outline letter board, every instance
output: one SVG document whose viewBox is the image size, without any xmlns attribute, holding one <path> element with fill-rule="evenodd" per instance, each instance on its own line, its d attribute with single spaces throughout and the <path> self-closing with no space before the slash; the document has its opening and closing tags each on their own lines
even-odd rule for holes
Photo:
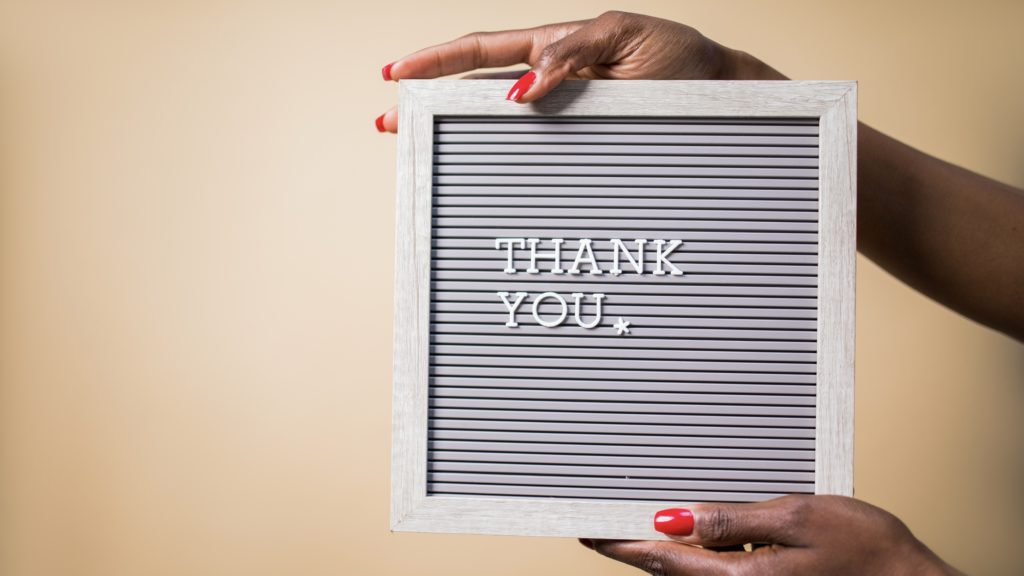
<svg viewBox="0 0 1024 576">
<path fill-rule="evenodd" d="M 855 225 L 855 83 L 830 82 L 573 81 L 530 107 L 503 101 L 504 81 L 401 81 L 398 174 L 392 492 L 392 528 L 399 530 L 644 539 L 663 538 L 651 526 L 652 513 L 665 506 L 705 501 L 754 502 L 790 493 L 852 494 Z"/>
</svg>

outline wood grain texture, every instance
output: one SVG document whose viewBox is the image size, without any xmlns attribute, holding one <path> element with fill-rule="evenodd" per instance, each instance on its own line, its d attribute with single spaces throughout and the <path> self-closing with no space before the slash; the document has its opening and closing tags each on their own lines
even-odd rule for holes
<svg viewBox="0 0 1024 576">
<path fill-rule="evenodd" d="M 850 82 L 785 81 L 748 81 L 732 82 L 710 81 L 567 81 L 541 100 L 524 106 L 504 100 L 508 87 L 506 81 L 475 80 L 471 83 L 447 80 L 404 80 L 400 89 L 406 99 L 414 99 L 433 115 L 568 116 L 708 117 L 820 117 L 834 103 L 842 99 L 851 88 Z"/>
<path fill-rule="evenodd" d="M 856 84 L 845 83 L 847 90 L 840 99 L 831 103 L 821 116 L 820 199 L 819 281 L 818 416 L 816 493 L 853 495 L 853 445 L 855 333 L 856 215 Z"/>
<path fill-rule="evenodd" d="M 433 136 L 432 116 L 423 104 L 405 96 L 404 85 L 400 99 L 407 104 L 401 110 L 400 121 L 404 128 L 399 137 L 399 159 L 396 225 L 393 428 L 391 528 L 398 529 L 403 518 L 421 506 L 426 494 L 428 339 L 429 323 L 431 188 L 431 143 Z"/>
<path fill-rule="evenodd" d="M 434 115 L 506 117 L 553 116 L 808 118 L 820 122 L 819 219 L 817 385 L 814 479 L 817 493 L 852 494 L 854 312 L 856 87 L 849 82 L 568 81 L 540 102 L 525 106 L 504 101 L 507 81 L 402 81 L 401 86 L 396 249 L 395 344 L 391 520 L 392 530 L 640 539 L 662 539 L 651 527 L 652 504 L 594 500 L 427 496 L 427 436 L 431 247 L 431 213 Z"/>
</svg>

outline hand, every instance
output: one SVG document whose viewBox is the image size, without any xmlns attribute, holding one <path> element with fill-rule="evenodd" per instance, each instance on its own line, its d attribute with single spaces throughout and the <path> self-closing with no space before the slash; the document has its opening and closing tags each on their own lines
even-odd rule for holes
<svg viewBox="0 0 1024 576">
<path fill-rule="evenodd" d="M 730 574 L 785 575 L 959 574 L 918 541 L 898 518 L 883 510 L 855 499 L 837 496 L 798 496 L 794 495 L 754 504 L 703 504 L 694 506 L 688 511 L 675 509 L 658 514 L 655 526 L 677 542 L 581 540 L 583 544 L 605 555 L 655 575 L 674 576 Z M 765 544 L 748 552 L 738 548 L 746 543 Z"/>
<path fill-rule="evenodd" d="M 785 77 L 745 53 L 724 47 L 683 24 L 643 15 L 619 12 L 608 12 L 594 19 L 547 25 L 529 29 L 469 34 L 456 40 L 416 52 L 385 67 L 383 76 L 388 80 L 430 78 L 472 71 L 481 68 L 503 67 L 523 63 L 532 67 L 520 80 L 510 90 L 508 98 L 519 103 L 528 103 L 542 97 L 567 78 L 602 79 L 780 79 Z M 397 132 L 397 110 L 393 108 L 376 120 L 379 131 Z M 509 77 L 508 73 L 478 74 L 474 77 Z"/>
</svg>

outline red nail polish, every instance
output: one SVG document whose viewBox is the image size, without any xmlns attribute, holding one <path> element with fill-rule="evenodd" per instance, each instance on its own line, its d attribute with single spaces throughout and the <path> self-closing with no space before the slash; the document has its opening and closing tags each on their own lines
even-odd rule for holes
<svg viewBox="0 0 1024 576">
<path fill-rule="evenodd" d="M 376 129 L 377 127 L 378 132 L 385 132 L 386 130 L 384 123 L 384 114 L 383 114 L 376 118 L 375 123 Z"/>
<path fill-rule="evenodd" d="M 527 92 L 534 83 L 536 79 L 536 73 L 531 70 L 519 78 L 508 93 L 506 99 L 512 101 L 519 101 L 523 95 Z"/>
<path fill-rule="evenodd" d="M 686 536 L 692 533 L 694 525 L 694 518 L 692 513 L 688 509 L 678 508 L 671 508 L 657 512 L 654 518 L 654 526 L 656 530 L 667 535 L 682 536 Z"/>
<path fill-rule="evenodd" d="M 385 81 L 391 81 L 392 79 L 391 72 L 394 62 L 385 65 L 382 69 L 382 76 Z"/>
<path fill-rule="evenodd" d="M 581 544 L 587 548 L 593 550 L 595 549 L 595 546 L 592 540 L 583 538 L 579 538 L 578 540 L 580 544 Z"/>
</svg>

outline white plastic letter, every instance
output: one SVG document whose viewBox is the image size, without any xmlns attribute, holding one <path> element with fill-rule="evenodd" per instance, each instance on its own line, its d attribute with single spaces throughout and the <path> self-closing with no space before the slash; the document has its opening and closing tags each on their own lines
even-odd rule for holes
<svg viewBox="0 0 1024 576">
<path fill-rule="evenodd" d="M 550 272 L 554 274 L 562 274 L 566 271 L 561 268 L 561 246 L 564 242 L 564 239 L 551 239 L 551 242 L 554 246 L 552 254 L 538 254 L 537 250 L 537 246 L 540 240 L 536 238 L 530 238 L 525 240 L 530 248 L 530 265 L 526 273 L 535 274 L 540 272 L 536 265 L 538 259 L 549 259 L 553 261 L 553 266 Z"/>
<path fill-rule="evenodd" d="M 546 292 L 539 295 L 533 302 L 533 315 L 536 321 L 542 326 L 550 328 L 558 326 L 563 323 L 567 316 L 568 312 L 568 307 L 566 302 L 559 294 L 552 292 Z M 550 322 L 543 320 L 540 316 L 539 309 L 542 301 L 549 298 L 554 298 L 561 304 L 561 313 L 557 320 Z"/>
<path fill-rule="evenodd" d="M 620 239 L 611 239 L 613 250 L 613 266 L 610 273 L 616 276 L 621 275 L 620 262 L 620 252 L 625 255 L 628 260 L 633 266 L 637 273 L 641 275 L 644 273 L 644 255 L 646 239 L 635 239 L 638 249 L 637 257 L 635 260 L 631 253 Z"/>
<path fill-rule="evenodd" d="M 580 266 L 581 262 L 588 262 L 591 268 L 590 275 L 600 275 L 604 272 L 599 268 L 592 250 L 591 243 L 593 242 L 588 238 L 584 238 L 579 240 L 579 247 L 572 266 L 568 272 L 570 274 L 580 274 Z"/>
<path fill-rule="evenodd" d="M 596 311 L 595 318 L 591 323 L 585 324 L 581 319 L 581 307 L 584 294 L 580 293 L 573 293 L 575 308 L 575 318 L 578 325 L 585 329 L 591 329 L 596 327 L 600 322 L 602 318 L 602 301 L 606 296 L 602 293 L 594 293 L 593 296 L 595 300 Z"/>
<path fill-rule="evenodd" d="M 504 272 L 508 274 L 513 274 L 517 272 L 514 266 L 514 252 L 513 245 L 518 243 L 520 249 L 525 248 L 525 239 L 521 238 L 495 238 L 495 248 L 501 250 L 503 243 L 507 249 L 507 264 Z"/>
<path fill-rule="evenodd" d="M 509 292 L 501 291 L 503 292 L 497 292 L 497 294 L 506 306 L 509 313 L 509 320 L 504 324 L 508 327 L 515 327 L 519 326 L 515 318 L 515 315 L 518 308 L 527 296 L 527 292 L 516 292 L 516 298 L 515 302 L 510 303 L 508 299 Z"/>
<path fill-rule="evenodd" d="M 654 275 L 666 275 L 663 265 L 667 265 L 671 270 L 671 275 L 683 275 L 683 272 L 667 259 L 682 243 L 680 240 L 673 240 L 668 243 L 668 247 L 663 250 L 663 246 L 666 242 L 663 240 L 657 240 L 653 241 L 657 248 L 657 253 L 656 268 L 653 272 Z"/>
</svg>

